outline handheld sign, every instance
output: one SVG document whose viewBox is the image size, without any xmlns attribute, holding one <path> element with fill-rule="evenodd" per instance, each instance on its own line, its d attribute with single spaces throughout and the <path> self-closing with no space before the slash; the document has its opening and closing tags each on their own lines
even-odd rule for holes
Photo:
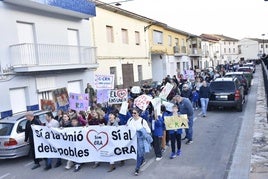
<svg viewBox="0 0 268 179">
<path fill-rule="evenodd" d="M 187 115 L 183 114 L 185 115 L 175 116 L 168 116 L 164 117 L 165 127 L 166 125 L 166 130 L 174 130 L 186 128 L 189 128 L 188 124 L 188 120 Z"/>
<path fill-rule="evenodd" d="M 162 90 L 160 94 L 159 95 L 160 98 L 166 100 L 166 99 L 171 91 L 173 87 L 173 85 L 169 83 L 168 82 Z"/>
<path fill-rule="evenodd" d="M 110 90 L 108 103 L 111 104 L 120 104 L 127 101 L 128 99 L 128 90 L 126 89 L 120 89 L 118 90 Z"/>
<path fill-rule="evenodd" d="M 144 94 L 139 96 L 134 100 L 134 105 L 140 109 L 144 111 L 145 111 L 149 104 L 152 99 L 152 97 Z"/>
<path fill-rule="evenodd" d="M 84 94 L 70 93 L 69 97 L 70 107 L 72 109 L 78 111 L 86 111 L 88 109 L 89 103 L 89 99 L 88 94 Z"/>
<path fill-rule="evenodd" d="M 95 75 L 95 81 L 94 79 L 95 88 L 98 89 L 113 89 L 114 87 L 114 75 Z"/>
</svg>

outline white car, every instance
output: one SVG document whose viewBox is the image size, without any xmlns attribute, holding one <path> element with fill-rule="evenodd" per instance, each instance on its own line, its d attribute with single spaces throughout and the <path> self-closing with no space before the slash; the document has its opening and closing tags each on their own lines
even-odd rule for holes
<svg viewBox="0 0 268 179">
<path fill-rule="evenodd" d="M 27 120 L 25 117 L 25 111 L 24 113 L 5 118 L 0 120 L 0 159 L 6 159 L 15 158 L 28 155 L 29 151 L 29 144 L 24 142 L 25 136 L 25 129 Z M 40 120 L 43 124 L 45 121 L 45 114 L 49 112 L 47 111 L 34 111 L 34 116 Z"/>
</svg>

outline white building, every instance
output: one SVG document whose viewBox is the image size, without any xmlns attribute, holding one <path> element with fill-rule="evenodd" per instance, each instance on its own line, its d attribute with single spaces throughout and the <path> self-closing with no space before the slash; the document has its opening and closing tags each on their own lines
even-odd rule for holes
<svg viewBox="0 0 268 179">
<path fill-rule="evenodd" d="M 86 86 L 87 82 L 93 83 L 93 72 L 98 66 L 95 57 L 95 48 L 90 47 L 90 28 L 88 19 L 95 15 L 95 4 L 90 1 L 84 0 L 56 0 L 52 1 L 42 0 L 23 0 L 19 1 L 9 0 L 2 0 L 0 3 L 0 23 L 2 23 L 0 37 L 0 63 L 1 67 L 0 74 L 0 97 L 1 101 L 0 110 L 1 118 L 20 112 L 28 110 L 36 110 L 40 108 L 39 104 L 41 99 L 52 99 L 51 91 L 58 88 L 67 87 L 69 92 L 74 92 L 81 93 Z"/>
<path fill-rule="evenodd" d="M 220 42 L 219 44 L 220 39 L 211 35 L 206 34 L 202 34 L 201 36 L 202 40 L 201 44 L 202 48 L 202 53 L 201 68 L 214 67 L 220 64 L 221 63 Z"/>
<path fill-rule="evenodd" d="M 259 39 L 243 38 L 245 39 L 241 39 L 238 43 L 239 49 L 239 55 L 240 59 L 248 60 L 253 59 L 258 59 L 259 57 L 263 52 L 263 43 L 260 43 L 261 40 Z M 267 45 L 268 47 L 268 44 Z"/>
</svg>

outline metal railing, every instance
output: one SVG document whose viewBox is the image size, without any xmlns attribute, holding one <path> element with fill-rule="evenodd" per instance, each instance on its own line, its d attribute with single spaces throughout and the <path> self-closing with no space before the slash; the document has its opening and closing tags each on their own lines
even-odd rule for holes
<svg viewBox="0 0 268 179">
<path fill-rule="evenodd" d="M 265 89 L 266 95 L 266 97 L 267 103 L 266 103 L 268 107 L 268 61 L 265 65 L 264 61 L 261 62 L 262 67 L 264 82 Z M 265 60 L 267 60 L 266 58 Z"/>
<path fill-rule="evenodd" d="M 24 43 L 20 44 L 11 45 L 10 48 L 11 59 L 11 63 L 13 67 L 27 66 L 50 65 L 58 65 L 87 64 L 93 64 L 97 63 L 96 60 L 96 47 L 82 46 L 59 45 L 49 44 L 40 44 L 28 43 Z"/>
</svg>

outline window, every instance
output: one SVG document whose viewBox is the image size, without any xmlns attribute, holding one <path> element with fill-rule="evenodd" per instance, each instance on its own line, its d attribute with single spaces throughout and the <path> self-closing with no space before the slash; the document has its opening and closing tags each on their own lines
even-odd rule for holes
<svg viewBox="0 0 268 179">
<path fill-rule="evenodd" d="M 142 65 L 138 65 L 137 68 L 138 66 L 138 81 L 141 82 L 142 80 L 143 75 L 142 70 Z"/>
<path fill-rule="evenodd" d="M 265 48 L 268 48 L 268 45 L 266 43 Z"/>
<path fill-rule="evenodd" d="M 121 29 L 122 35 L 122 43 L 127 44 L 128 44 L 128 30 L 126 29 Z"/>
<path fill-rule="evenodd" d="M 163 44 L 163 32 L 154 30 L 153 32 L 153 36 L 154 44 Z"/>
<path fill-rule="evenodd" d="M 263 45 L 261 43 L 261 48 L 263 48 Z"/>
<path fill-rule="evenodd" d="M 24 120 L 20 122 L 17 127 L 17 133 L 20 133 L 25 132 L 26 124 L 27 120 Z"/>
<path fill-rule="evenodd" d="M 235 42 L 233 42 L 233 45 L 235 45 Z"/>
<path fill-rule="evenodd" d="M 114 76 L 114 85 L 117 85 L 117 74 L 116 67 L 110 67 L 110 74 L 113 74 Z"/>
<path fill-rule="evenodd" d="M 113 27 L 111 26 L 106 26 L 106 30 L 107 42 L 112 43 L 114 42 L 113 31 Z"/>
<path fill-rule="evenodd" d="M 231 45 L 231 42 L 229 42 L 229 45 Z"/>
<path fill-rule="evenodd" d="M 69 93 L 76 93 L 80 94 L 81 92 L 81 81 L 79 80 L 77 81 L 69 81 L 67 85 L 67 89 Z"/>
<path fill-rule="evenodd" d="M 168 35 L 168 45 L 171 46 L 172 46 L 172 39 L 171 35 Z"/>
<path fill-rule="evenodd" d="M 224 48 L 224 53 L 226 53 L 226 48 Z"/>
<path fill-rule="evenodd" d="M 135 41 L 136 45 L 140 45 L 140 32 L 136 31 L 135 32 Z"/>
<path fill-rule="evenodd" d="M 224 45 L 226 45 L 226 42 L 224 40 Z"/>
<path fill-rule="evenodd" d="M 235 53 L 235 48 L 233 48 L 233 53 Z"/>
<path fill-rule="evenodd" d="M 10 97 L 11 106 L 13 113 L 16 113 L 26 111 L 26 99 L 25 88 L 18 88 L 16 89 L 11 89 L 9 90 L 10 94 L 9 93 Z M 19 101 L 18 99 L 19 96 Z"/>
<path fill-rule="evenodd" d="M 175 46 L 179 46 L 179 39 L 177 38 L 175 38 Z"/>
<path fill-rule="evenodd" d="M 229 48 L 229 53 L 231 53 L 231 48 Z"/>
<path fill-rule="evenodd" d="M 182 46 L 185 46 L 185 39 L 182 39 Z"/>
</svg>

